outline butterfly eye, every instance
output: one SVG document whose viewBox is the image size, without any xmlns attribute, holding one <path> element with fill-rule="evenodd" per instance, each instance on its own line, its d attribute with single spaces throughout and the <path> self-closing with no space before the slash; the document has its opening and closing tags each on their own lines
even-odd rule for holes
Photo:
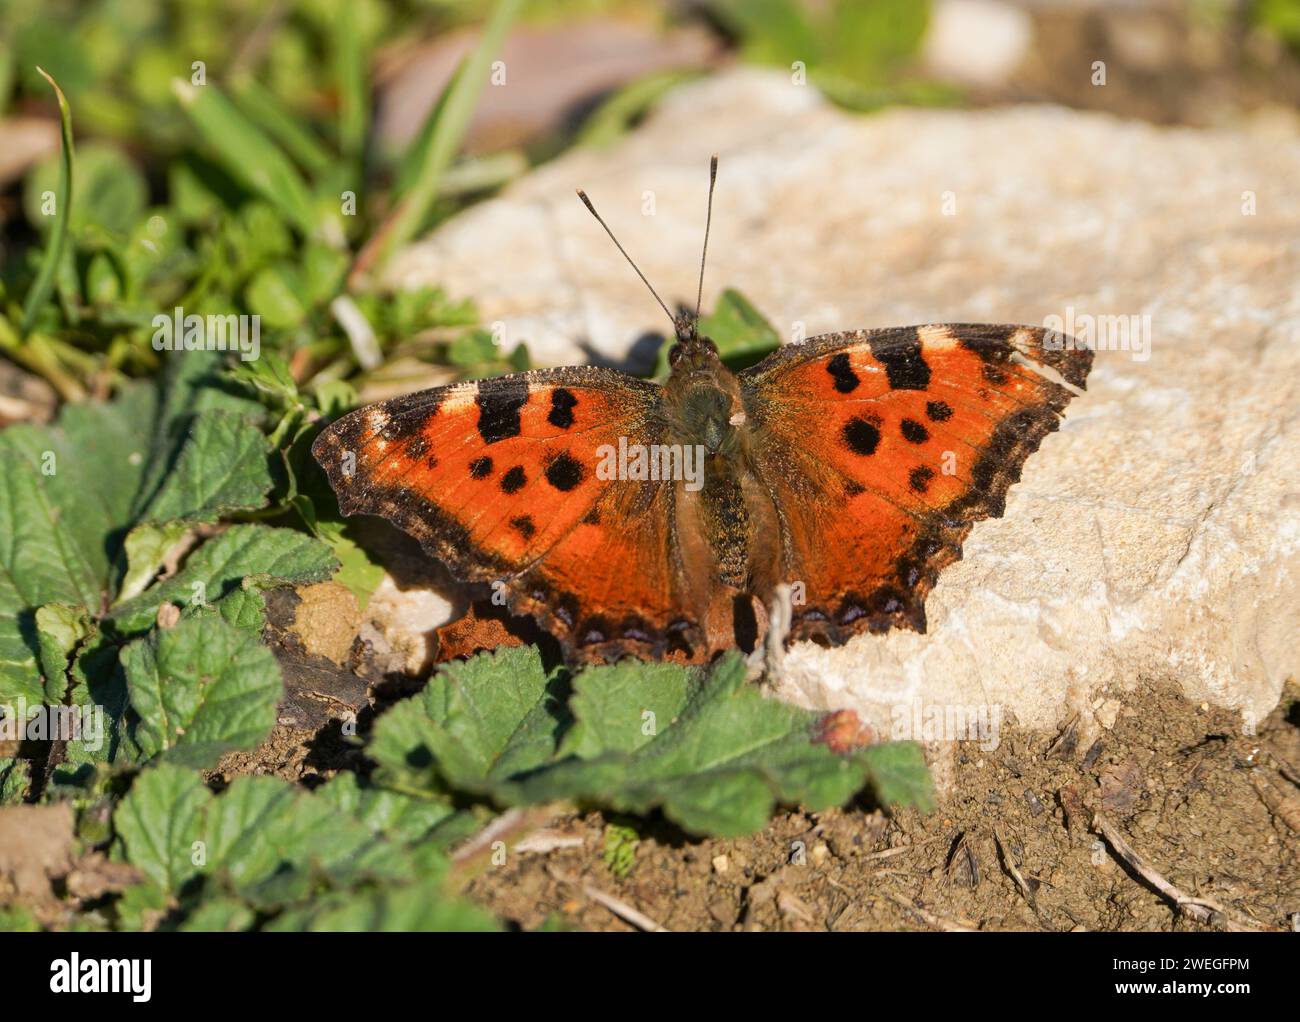
<svg viewBox="0 0 1300 1022">
<path fill-rule="evenodd" d="M 682 354 L 682 344 L 674 344 L 670 349 L 668 353 L 668 363 L 670 367 L 675 366 Z"/>
</svg>

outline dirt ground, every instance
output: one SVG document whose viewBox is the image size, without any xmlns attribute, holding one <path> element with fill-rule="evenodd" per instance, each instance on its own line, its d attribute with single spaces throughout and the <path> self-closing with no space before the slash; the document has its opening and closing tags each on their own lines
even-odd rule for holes
<svg viewBox="0 0 1300 1022">
<path fill-rule="evenodd" d="M 693 840 L 662 818 L 612 823 L 638 828 L 638 839 L 617 870 L 607 860 L 607 820 L 599 813 L 532 814 L 507 840 L 512 849 L 500 865 L 462 863 L 456 874 L 466 894 L 511 925 L 530 930 L 544 925 L 599 930 L 663 927 L 672 930 L 890 930 L 933 929 L 1162 930 L 1245 927 L 1291 930 L 1300 907 L 1300 687 L 1293 682 L 1278 709 L 1248 736 L 1236 712 L 1187 702 L 1174 688 L 1139 685 L 1123 696 L 1112 727 L 1084 738 L 1069 721 L 1057 736 L 1028 732 L 1011 722 L 991 752 L 970 744 L 927 750 L 942 787 L 936 810 L 886 812 L 865 803 L 823 813 L 784 812 L 758 835 L 736 840 Z M 337 720 L 319 727 L 289 713 L 262 749 L 226 759 L 219 774 L 273 773 L 310 785 L 340 769 L 366 769 L 361 753 L 340 736 Z M 1222 913 L 1202 923 L 1179 911 L 1098 835 L 1098 813 L 1146 866 L 1185 895 L 1206 900 Z M 286 663 L 287 678 L 304 677 Z"/>
<path fill-rule="evenodd" d="M 1252 737 L 1240 734 L 1240 717 L 1227 711 L 1191 705 L 1173 690 L 1134 691 L 1134 709 L 1088 748 L 1012 729 L 995 751 L 959 753 L 951 788 L 930 814 L 909 810 L 890 815 L 865 807 L 778 816 L 765 832 L 745 839 L 691 841 L 664 823 L 652 828 L 637 845 L 633 868 L 620 880 L 603 861 L 604 821 L 599 814 L 562 817 L 552 825 L 558 835 L 582 839 L 578 846 L 516 856 L 472 880 L 468 893 L 500 916 L 527 929 L 551 917 L 584 929 L 629 929 L 600 900 L 601 891 L 673 930 L 825 930 L 930 929 L 1171 930 L 1197 927 L 1119 860 L 1089 827 L 1098 809 L 1150 866 L 1185 894 L 1214 900 L 1260 927 L 1290 928 L 1300 908 L 1300 841 L 1255 787 L 1265 779 L 1292 803 L 1274 806 L 1280 815 L 1295 811 L 1297 792 L 1273 767 L 1278 762 L 1294 763 L 1300 750 L 1300 703 L 1274 713 Z M 1011 874 L 1012 865 L 1025 881 L 1023 893 Z"/>
</svg>

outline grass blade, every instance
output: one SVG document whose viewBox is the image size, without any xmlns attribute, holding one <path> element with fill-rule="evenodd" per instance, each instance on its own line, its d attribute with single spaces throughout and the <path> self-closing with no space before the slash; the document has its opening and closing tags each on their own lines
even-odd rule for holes
<svg viewBox="0 0 1300 1022">
<path fill-rule="evenodd" d="M 58 267 L 67 243 L 71 214 L 74 156 L 70 107 L 61 89 L 54 79 L 38 66 L 37 71 L 52 87 L 57 97 L 61 127 L 61 159 L 56 199 L 56 221 L 35 280 L 26 297 L 20 331 L 24 337 L 29 333 L 39 311 L 48 299 L 53 288 Z"/>
<path fill-rule="evenodd" d="M 312 175 L 320 174 L 333 163 L 334 158 L 309 130 L 299 123 L 272 93 L 250 76 L 241 78 L 232 85 L 232 94 L 241 111 L 279 144 L 291 158 Z"/>
<path fill-rule="evenodd" d="M 339 122 L 339 137 L 341 152 L 352 161 L 361 161 L 368 127 L 369 99 L 366 71 L 366 49 L 361 30 L 357 23 L 357 4 L 350 0 L 341 0 L 334 21 L 334 48 L 335 70 L 340 99 Z"/>
<path fill-rule="evenodd" d="M 290 161 L 278 147 L 212 84 L 196 86 L 180 79 L 173 79 L 172 87 L 179 101 L 205 140 L 213 148 L 224 168 L 237 180 L 276 206 L 285 217 L 309 237 L 320 236 L 325 225 L 319 223 L 308 188 Z"/>
<path fill-rule="evenodd" d="M 439 181 L 461 145 L 482 91 L 487 81 L 490 66 L 521 6 L 521 0 L 498 0 L 473 51 L 451 85 L 445 99 L 434 108 L 437 120 L 430 133 L 428 147 L 420 172 L 409 190 L 401 199 L 390 222 L 382 231 L 381 262 L 396 248 L 410 240 L 422 226 L 438 193 Z"/>
</svg>

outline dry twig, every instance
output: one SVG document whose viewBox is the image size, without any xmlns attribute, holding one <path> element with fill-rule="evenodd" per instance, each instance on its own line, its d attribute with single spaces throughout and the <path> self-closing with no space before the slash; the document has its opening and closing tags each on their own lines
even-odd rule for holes
<svg viewBox="0 0 1300 1022">
<path fill-rule="evenodd" d="M 1117 855 L 1127 863 L 1155 889 L 1171 901 L 1181 913 L 1203 924 L 1219 926 L 1230 931 L 1258 931 L 1264 928 L 1208 897 L 1194 897 L 1186 894 L 1166 879 L 1129 845 L 1117 828 L 1102 813 L 1095 813 L 1092 822 L 1092 829 L 1106 840 Z"/>
</svg>

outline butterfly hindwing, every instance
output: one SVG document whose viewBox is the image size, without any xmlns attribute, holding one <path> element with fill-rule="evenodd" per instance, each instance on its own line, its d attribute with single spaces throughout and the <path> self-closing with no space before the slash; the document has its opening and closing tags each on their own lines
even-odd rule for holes
<svg viewBox="0 0 1300 1022">
<path fill-rule="evenodd" d="M 754 467 L 778 509 L 781 570 L 787 581 L 803 583 L 805 603 L 794 606 L 794 637 L 840 640 L 858 631 L 903 626 L 925 630 L 923 601 L 943 567 L 957 559 L 973 521 L 1002 514 L 1007 488 L 1018 479 L 1023 462 L 1058 425 L 1060 413 L 1087 377 L 1093 354 L 1038 328 L 953 324 L 831 334 L 786 347 L 740 375 L 747 416 L 754 433 Z"/>
</svg>

